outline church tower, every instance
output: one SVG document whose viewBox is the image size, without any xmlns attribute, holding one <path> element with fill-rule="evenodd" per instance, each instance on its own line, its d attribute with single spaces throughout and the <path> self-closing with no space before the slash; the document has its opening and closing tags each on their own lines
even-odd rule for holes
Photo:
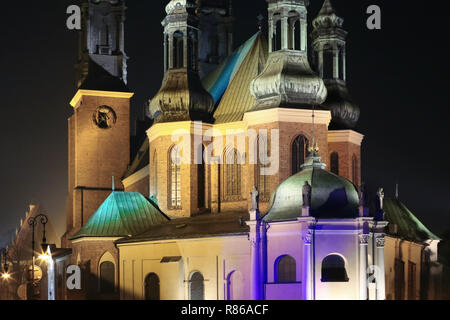
<svg viewBox="0 0 450 320">
<path fill-rule="evenodd" d="M 197 12 L 201 33 L 199 44 L 199 50 L 200 72 L 201 77 L 205 76 L 215 68 L 231 54 L 233 50 L 233 23 L 234 21 L 232 7 L 232 0 L 202 0 Z"/>
<path fill-rule="evenodd" d="M 204 88 L 199 78 L 198 50 L 200 34 L 199 20 L 196 14 L 198 7 L 192 0 L 171 0 L 166 7 L 167 16 L 162 22 L 164 29 L 164 59 L 165 74 L 160 90 L 149 103 L 151 116 L 154 120 L 154 124 L 147 132 L 150 145 L 150 167 L 152 168 L 150 176 L 150 193 L 152 197 L 156 198 L 162 211 L 173 217 L 184 217 L 196 214 L 204 209 L 205 203 L 204 198 L 199 194 L 204 192 L 204 186 L 196 188 L 191 187 L 201 185 L 196 181 L 205 180 L 205 164 L 194 164 L 194 152 L 200 148 L 200 156 L 202 148 L 202 127 L 207 128 L 213 121 L 214 102 L 212 97 Z M 198 132 L 196 121 L 203 123 Z"/>
<path fill-rule="evenodd" d="M 89 72 L 89 60 L 93 61 L 111 74 L 127 83 L 127 56 L 124 49 L 125 2 L 122 0 L 84 0 L 82 6 L 82 29 L 79 34 L 79 43 L 78 62 L 76 66 L 77 84 L 78 87 L 82 84 Z"/>
<path fill-rule="evenodd" d="M 331 129 L 347 129 L 354 128 L 359 119 L 360 113 L 359 107 L 353 103 L 346 86 L 346 41 L 347 33 L 343 28 L 344 20 L 337 16 L 331 4 L 330 0 L 326 0 L 319 14 L 313 22 L 314 29 L 312 33 L 314 51 L 317 70 L 327 86 L 328 94 L 327 100 L 323 105 L 330 109 L 333 117 L 331 125 Z"/>
<path fill-rule="evenodd" d="M 78 90 L 70 103 L 75 111 L 68 121 L 69 141 L 69 163 L 68 182 L 69 192 L 67 200 L 67 230 L 62 239 L 63 246 L 70 247 L 68 239 L 82 227 L 110 194 L 112 189 L 112 177 L 116 177 L 116 190 L 124 189 L 119 180 L 125 172 L 130 161 L 130 100 L 133 95 L 126 86 L 124 82 L 126 78 L 126 58 L 123 48 L 124 39 L 123 26 L 125 6 L 124 1 L 91 0 L 83 3 L 83 29 L 81 33 L 80 46 L 81 59 L 78 65 Z"/>
<path fill-rule="evenodd" d="M 326 99 L 327 91 L 323 80 L 311 69 L 308 59 L 308 41 L 307 19 L 309 0 L 268 0 L 269 55 L 263 71 L 252 81 L 250 88 L 251 92 L 256 101 L 255 106 L 244 116 L 251 129 L 255 129 L 260 135 L 263 130 L 268 130 L 268 135 L 278 132 L 279 142 L 273 141 L 267 151 L 268 154 L 278 154 L 279 169 L 277 173 L 269 177 L 268 194 L 272 192 L 279 183 L 300 171 L 308 156 L 310 147 L 315 143 L 319 147 L 321 154 L 327 154 L 328 146 L 327 135 L 329 122 L 331 118 L 329 110 L 323 110 L 320 106 Z M 264 178 L 260 168 L 256 168 L 255 173 L 260 180 Z M 269 202 L 261 204 L 262 210 L 267 210 Z"/>
<path fill-rule="evenodd" d="M 360 108 L 352 101 L 346 85 L 346 41 L 347 33 L 343 28 L 344 20 L 336 14 L 330 0 L 325 0 L 323 6 L 318 15 L 313 21 L 313 30 L 312 34 L 315 64 L 320 75 L 324 80 L 328 93 L 327 100 L 322 104 L 325 108 L 331 111 L 332 117 L 329 134 L 329 152 L 330 170 L 334 173 L 345 177 L 353 182 L 356 186 L 361 186 L 361 145 L 363 136 L 352 129 L 356 126 L 360 116 Z"/>
</svg>

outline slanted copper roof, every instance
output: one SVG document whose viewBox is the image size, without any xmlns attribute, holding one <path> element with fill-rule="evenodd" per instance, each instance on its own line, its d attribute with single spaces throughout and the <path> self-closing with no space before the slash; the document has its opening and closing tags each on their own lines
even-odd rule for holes
<svg viewBox="0 0 450 320">
<path fill-rule="evenodd" d="M 136 155 L 133 161 L 129 167 L 124 175 L 123 179 L 124 179 L 132 175 L 145 167 L 149 164 L 149 141 L 146 137 L 142 145 Z"/>
<path fill-rule="evenodd" d="M 215 123 L 224 123 L 237 121 L 241 121 L 245 112 L 249 111 L 255 105 L 255 100 L 250 91 L 250 85 L 252 80 L 257 76 L 264 66 L 267 59 L 267 42 L 260 31 L 248 40 L 240 47 L 215 70 L 205 77 L 202 81 L 205 87 L 213 97 L 216 105 L 216 109 L 214 115 Z"/>
<path fill-rule="evenodd" d="M 233 213 L 212 214 L 208 214 L 189 218 L 177 219 L 172 220 L 168 223 L 157 225 L 151 227 L 143 233 L 138 235 L 117 240 L 116 243 L 128 243 L 161 240 L 184 239 L 193 239 L 209 237 L 229 236 L 242 235 L 248 234 L 249 228 L 245 223 L 249 218 L 248 212 L 239 212 Z"/>
<path fill-rule="evenodd" d="M 158 209 L 156 205 L 139 193 L 125 192 L 117 192 L 115 191 L 107 198 L 99 208 L 78 233 L 73 236 L 70 240 L 85 237 L 121 237 L 139 234 L 147 230 L 152 226 L 167 223 L 170 219 Z"/>
<path fill-rule="evenodd" d="M 402 203 L 397 199 L 385 199 L 384 202 L 385 219 L 389 222 L 390 225 L 397 225 L 397 229 L 396 232 L 387 232 L 392 235 L 416 242 L 422 242 L 426 240 L 439 240 L 441 239 L 434 234 Z"/>
</svg>

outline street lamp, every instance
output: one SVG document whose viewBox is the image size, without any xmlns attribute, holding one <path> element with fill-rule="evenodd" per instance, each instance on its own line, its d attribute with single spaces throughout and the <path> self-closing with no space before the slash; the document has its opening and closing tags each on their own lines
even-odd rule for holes
<svg viewBox="0 0 450 320">
<path fill-rule="evenodd" d="M 7 280 L 11 278 L 11 274 L 9 272 L 9 268 L 8 259 L 9 259 L 6 248 L 4 248 L 0 250 L 2 256 L 4 260 L 3 267 L 3 272 L 1 275 L 2 279 Z M 1 259 L 0 261 L 0 265 L 2 263 Z"/>
<path fill-rule="evenodd" d="M 40 222 L 43 226 L 43 236 L 41 246 L 45 253 L 46 252 L 48 247 L 46 236 L 46 231 L 45 227 L 48 222 L 48 218 L 45 214 L 40 214 L 29 218 L 28 223 L 32 228 L 32 265 L 31 267 L 32 275 L 31 279 L 33 287 L 33 291 L 36 284 L 35 277 L 35 226 Z"/>
</svg>

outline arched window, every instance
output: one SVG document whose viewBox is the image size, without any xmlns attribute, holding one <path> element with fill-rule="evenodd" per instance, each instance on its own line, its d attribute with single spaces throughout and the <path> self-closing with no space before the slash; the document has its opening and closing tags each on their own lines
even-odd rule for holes
<svg viewBox="0 0 450 320">
<path fill-rule="evenodd" d="M 158 174 L 157 167 L 157 152 L 158 151 L 154 150 L 151 161 L 151 188 L 150 192 L 152 197 L 153 195 L 156 199 L 158 194 L 157 177 L 157 172 Z"/>
<path fill-rule="evenodd" d="M 288 48 L 292 50 L 301 50 L 301 31 L 300 16 L 298 12 L 294 11 L 290 11 L 289 14 L 288 22 L 289 28 L 289 40 L 288 38 L 289 43 Z"/>
<path fill-rule="evenodd" d="M 203 275 L 199 272 L 195 272 L 191 275 L 190 280 L 190 284 L 189 288 L 190 296 L 190 300 L 203 300 L 205 299 L 204 294 L 204 279 Z"/>
<path fill-rule="evenodd" d="M 293 175 L 297 173 L 301 170 L 301 167 L 305 162 L 306 157 L 309 155 L 308 147 L 309 149 L 309 143 L 308 139 L 304 136 L 303 135 L 299 135 L 294 141 L 292 147 L 292 173 Z"/>
<path fill-rule="evenodd" d="M 329 49 L 324 50 L 323 55 L 323 78 L 326 79 L 333 79 L 334 77 L 333 71 L 334 65 L 334 56 L 333 52 L 330 47 Z"/>
<path fill-rule="evenodd" d="M 173 68 L 183 68 L 184 66 L 184 36 L 183 32 L 179 31 L 175 31 L 173 35 Z"/>
<path fill-rule="evenodd" d="M 100 264 L 100 292 L 103 293 L 113 293 L 115 289 L 115 267 L 113 263 L 109 261 L 107 261 Z"/>
<path fill-rule="evenodd" d="M 169 189 L 170 193 L 169 194 L 169 205 L 171 209 L 177 209 L 181 208 L 181 160 L 180 151 L 178 146 L 174 146 L 170 151 L 169 156 L 169 176 L 170 180 Z"/>
<path fill-rule="evenodd" d="M 257 158 L 257 163 L 255 167 L 256 168 L 255 173 L 255 185 L 257 188 L 259 193 L 259 197 L 261 201 L 265 201 L 269 199 L 270 195 L 269 184 L 270 178 L 264 170 L 266 168 L 270 168 L 270 163 L 268 163 L 270 154 L 270 150 L 269 139 L 265 136 L 259 134 L 257 142 L 257 151 L 258 149 Z"/>
<path fill-rule="evenodd" d="M 330 157 L 330 166 L 331 172 L 337 175 L 339 175 L 339 156 L 337 152 L 333 152 Z"/>
<path fill-rule="evenodd" d="M 150 273 L 145 279 L 145 300 L 160 300 L 160 281 L 158 276 L 154 273 Z"/>
<path fill-rule="evenodd" d="M 279 13 L 275 13 L 273 17 L 273 25 L 274 31 L 273 29 L 272 47 L 272 51 L 276 51 L 281 50 L 282 44 L 282 27 L 281 14 Z"/>
<path fill-rule="evenodd" d="M 199 155 L 199 162 L 197 165 L 197 186 L 198 204 L 198 208 L 205 208 L 205 171 L 206 167 L 205 164 L 204 157 L 203 157 L 205 149 L 203 145 L 203 144 L 199 146 L 199 151 L 198 149 Z"/>
<path fill-rule="evenodd" d="M 223 181 L 225 185 L 224 188 L 224 196 L 225 200 L 231 201 L 235 200 L 239 200 L 241 196 L 241 174 L 240 153 L 235 149 L 231 149 L 226 152 L 223 166 L 224 168 L 224 177 Z"/>
<path fill-rule="evenodd" d="M 296 276 L 296 262 L 294 258 L 290 256 L 283 256 L 279 258 L 278 258 L 276 262 L 275 271 L 275 278 L 277 283 L 293 283 L 297 281 Z"/>
<path fill-rule="evenodd" d="M 360 184 L 359 183 L 359 177 L 358 160 L 356 156 L 357 155 L 353 155 L 352 160 L 352 182 L 356 185 Z"/>
<path fill-rule="evenodd" d="M 321 282 L 347 282 L 349 281 L 346 270 L 345 265 L 345 261 L 340 255 L 333 254 L 324 258 L 322 262 L 322 275 Z"/>
</svg>

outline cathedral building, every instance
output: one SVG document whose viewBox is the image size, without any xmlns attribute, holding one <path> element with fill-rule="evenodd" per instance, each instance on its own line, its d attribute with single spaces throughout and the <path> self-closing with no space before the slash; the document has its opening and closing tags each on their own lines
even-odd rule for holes
<svg viewBox="0 0 450 320">
<path fill-rule="evenodd" d="M 344 299 L 367 300 L 437 298 L 440 266 L 437 262 L 438 239 L 396 198 L 386 200 L 382 188 L 374 198 L 364 191 L 361 175 L 361 147 L 365 136 L 355 130 L 361 111 L 352 99 L 346 84 L 346 33 L 343 19 L 336 14 L 330 0 L 326 0 L 310 26 L 308 20 L 309 0 L 268 0 L 268 37 L 260 30 L 236 48 L 233 43 L 233 9 L 231 0 L 172 0 L 167 3 L 162 33 L 164 56 L 164 75 L 160 89 L 147 103 L 152 122 L 137 153 L 130 158 L 130 102 L 134 94 L 127 86 L 127 57 L 124 46 L 125 0 L 83 2 L 83 29 L 80 33 L 77 92 L 71 102 L 73 114 L 69 120 L 69 191 L 67 199 L 67 230 L 62 239 L 62 247 L 73 250 L 56 267 L 55 287 L 62 291 L 57 296 L 66 299 L 120 299 L 227 300 L 246 299 L 317 300 Z M 83 276 L 81 290 L 66 290 L 64 268 L 71 264 L 81 266 Z"/>
</svg>

